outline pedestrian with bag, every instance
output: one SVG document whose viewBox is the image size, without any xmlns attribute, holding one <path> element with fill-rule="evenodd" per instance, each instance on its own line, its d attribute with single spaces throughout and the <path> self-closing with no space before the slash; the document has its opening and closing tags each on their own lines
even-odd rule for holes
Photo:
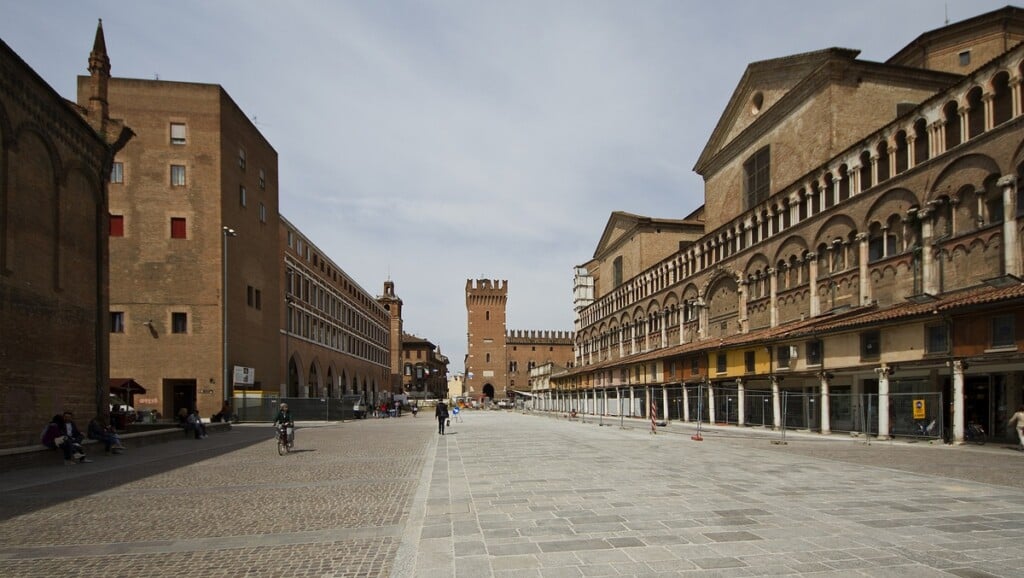
<svg viewBox="0 0 1024 578">
<path fill-rule="evenodd" d="M 445 431 L 446 422 L 449 416 L 448 409 L 444 401 L 440 401 L 436 406 L 435 411 L 435 416 L 438 421 L 438 431 L 440 435 L 444 435 Z"/>
</svg>

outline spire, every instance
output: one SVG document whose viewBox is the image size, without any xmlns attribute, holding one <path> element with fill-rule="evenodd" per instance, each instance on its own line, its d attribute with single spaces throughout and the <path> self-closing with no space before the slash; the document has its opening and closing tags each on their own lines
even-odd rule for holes
<svg viewBox="0 0 1024 578">
<path fill-rule="evenodd" d="M 110 62 L 106 49 L 102 23 L 100 18 L 97 28 L 93 48 L 89 55 L 90 91 L 88 111 L 90 124 L 100 133 L 104 133 L 104 126 L 109 119 L 108 108 L 108 83 L 110 76 Z"/>
</svg>

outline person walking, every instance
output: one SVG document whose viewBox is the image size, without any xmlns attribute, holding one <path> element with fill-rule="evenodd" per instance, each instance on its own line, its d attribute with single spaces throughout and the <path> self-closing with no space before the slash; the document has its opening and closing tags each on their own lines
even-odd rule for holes
<svg viewBox="0 0 1024 578">
<path fill-rule="evenodd" d="M 440 401 L 436 406 L 435 411 L 435 416 L 438 421 L 438 431 L 440 435 L 444 435 L 446 423 L 449 415 L 447 406 L 444 401 Z"/>
<path fill-rule="evenodd" d="M 1013 426 L 1017 433 L 1021 451 L 1024 451 L 1024 405 L 1021 405 L 1015 413 L 1013 414 L 1008 422 L 1008 425 Z"/>
</svg>

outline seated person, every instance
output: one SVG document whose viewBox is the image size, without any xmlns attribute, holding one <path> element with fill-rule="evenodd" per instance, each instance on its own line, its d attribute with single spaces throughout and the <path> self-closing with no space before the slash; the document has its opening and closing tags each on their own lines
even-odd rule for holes
<svg viewBox="0 0 1024 578">
<path fill-rule="evenodd" d="M 109 425 L 105 416 L 98 415 L 91 420 L 87 427 L 88 437 L 103 443 L 105 448 L 105 452 L 109 454 L 112 450 L 115 454 L 120 453 L 124 448 L 119 437 L 114 428 Z"/>
<path fill-rule="evenodd" d="M 186 418 L 186 431 L 191 430 L 195 432 L 195 439 L 202 439 L 207 437 L 206 430 L 199 413 L 198 409 L 194 409 Z"/>
<path fill-rule="evenodd" d="M 182 406 L 177 413 L 177 419 L 179 426 L 188 428 L 187 427 L 188 418 L 190 413 L 188 409 Z"/>
<path fill-rule="evenodd" d="M 91 461 L 86 458 L 80 442 L 68 435 L 69 431 L 73 432 L 78 430 L 73 423 L 69 424 L 65 421 L 64 416 L 58 414 L 54 416 L 41 435 L 41 443 L 52 449 L 61 449 L 64 456 L 65 464 L 78 463 L 87 463 Z"/>
</svg>

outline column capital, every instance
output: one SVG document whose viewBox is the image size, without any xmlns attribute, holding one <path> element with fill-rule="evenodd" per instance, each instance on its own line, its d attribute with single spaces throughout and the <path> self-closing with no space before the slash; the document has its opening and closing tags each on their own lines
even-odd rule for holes
<svg viewBox="0 0 1024 578">
<path fill-rule="evenodd" d="M 874 370 L 878 375 L 880 379 L 884 377 L 886 379 L 894 374 L 895 372 L 894 368 L 890 366 L 883 364 L 882 366 L 874 369 Z"/>
<path fill-rule="evenodd" d="M 868 241 L 870 236 L 866 233 L 861 232 L 856 235 L 855 238 L 857 241 L 863 243 Z"/>
<path fill-rule="evenodd" d="M 969 365 L 965 360 L 961 359 L 954 359 L 951 364 L 954 373 L 958 373 L 962 374 L 968 369 Z"/>
<path fill-rule="evenodd" d="M 997 180 L 997 186 L 1004 187 L 1012 187 L 1016 185 L 1017 181 L 1017 176 L 1012 174 L 1003 176 Z"/>
</svg>

